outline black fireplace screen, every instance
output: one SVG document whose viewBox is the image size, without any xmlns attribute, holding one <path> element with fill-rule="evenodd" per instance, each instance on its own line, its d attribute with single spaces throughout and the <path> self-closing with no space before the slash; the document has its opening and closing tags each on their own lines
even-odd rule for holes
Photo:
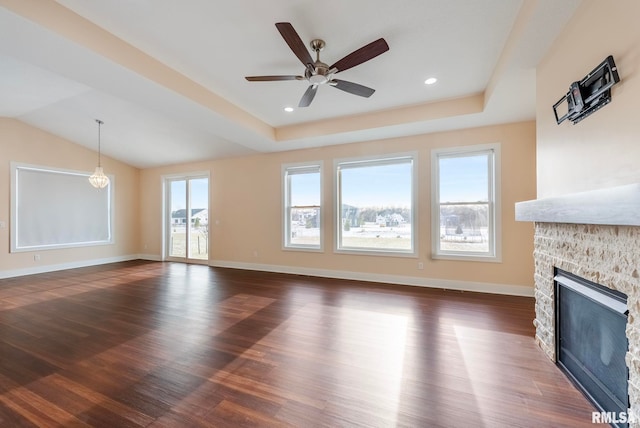
<svg viewBox="0 0 640 428">
<path fill-rule="evenodd" d="M 625 332 L 627 321 L 626 295 L 559 270 L 556 276 L 556 320 L 557 360 L 559 365 L 600 410 L 606 412 L 628 412 L 628 371 L 625 361 L 625 356 L 628 349 L 628 342 Z"/>
</svg>

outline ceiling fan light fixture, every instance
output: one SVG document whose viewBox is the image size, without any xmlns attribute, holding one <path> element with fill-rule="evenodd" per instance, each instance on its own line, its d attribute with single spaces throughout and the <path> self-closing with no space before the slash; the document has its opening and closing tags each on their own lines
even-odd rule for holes
<svg viewBox="0 0 640 428">
<path fill-rule="evenodd" d="M 435 84 L 438 80 L 438 79 L 434 77 L 430 77 L 426 79 L 424 83 L 427 85 L 431 85 Z"/>
<path fill-rule="evenodd" d="M 317 74 L 310 76 L 308 80 L 311 84 L 316 85 L 325 84 L 328 80 L 326 76 L 320 74 Z"/>
</svg>

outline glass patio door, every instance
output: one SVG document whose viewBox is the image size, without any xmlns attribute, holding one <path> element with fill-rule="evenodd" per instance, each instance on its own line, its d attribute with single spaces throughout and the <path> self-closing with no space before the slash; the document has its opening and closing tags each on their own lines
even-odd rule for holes
<svg viewBox="0 0 640 428">
<path fill-rule="evenodd" d="M 166 199 L 166 231 L 165 235 L 166 255 L 167 260 L 200 263 L 207 263 L 209 251 L 209 218 L 208 214 L 209 208 L 209 177 L 201 176 L 173 177 L 165 179 Z"/>
</svg>

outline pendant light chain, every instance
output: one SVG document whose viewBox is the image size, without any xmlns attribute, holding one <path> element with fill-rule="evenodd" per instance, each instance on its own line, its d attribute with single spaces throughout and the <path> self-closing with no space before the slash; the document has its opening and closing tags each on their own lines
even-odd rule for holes
<svg viewBox="0 0 640 428">
<path fill-rule="evenodd" d="M 100 168 L 101 164 L 101 126 L 103 123 L 104 122 L 96 118 L 96 122 L 98 123 L 98 165 Z"/>
</svg>

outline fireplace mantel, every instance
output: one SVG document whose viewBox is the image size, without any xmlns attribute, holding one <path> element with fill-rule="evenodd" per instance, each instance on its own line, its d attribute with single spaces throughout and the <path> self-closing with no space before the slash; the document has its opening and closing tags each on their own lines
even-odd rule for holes
<svg viewBox="0 0 640 428">
<path fill-rule="evenodd" d="M 640 183 L 571 194 L 516 203 L 515 208 L 515 216 L 517 221 L 528 221 L 546 223 L 562 223 L 608 225 L 640 226 Z"/>
</svg>

